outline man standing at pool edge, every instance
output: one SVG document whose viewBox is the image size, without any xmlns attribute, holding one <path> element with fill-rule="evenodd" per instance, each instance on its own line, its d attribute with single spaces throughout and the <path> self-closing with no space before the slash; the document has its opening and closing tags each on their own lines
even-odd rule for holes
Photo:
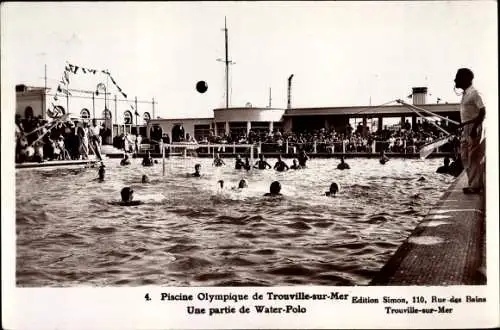
<svg viewBox="0 0 500 330">
<path fill-rule="evenodd" d="M 474 77 L 473 73 L 470 69 L 464 68 L 459 68 L 456 74 L 455 81 L 455 87 L 463 90 L 463 94 L 460 106 L 460 111 L 462 131 L 460 150 L 463 165 L 468 178 L 468 187 L 463 188 L 463 192 L 467 194 L 479 193 L 484 187 L 484 162 L 482 163 L 484 153 L 481 147 L 482 123 L 485 116 L 485 107 L 481 97 L 478 92 L 472 85 L 472 81 Z"/>
</svg>

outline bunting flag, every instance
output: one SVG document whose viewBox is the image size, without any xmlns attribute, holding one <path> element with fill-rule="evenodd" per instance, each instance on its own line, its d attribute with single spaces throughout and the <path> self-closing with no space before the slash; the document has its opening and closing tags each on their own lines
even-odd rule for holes
<svg viewBox="0 0 500 330">
<path fill-rule="evenodd" d="M 90 73 L 95 75 L 99 71 L 104 74 L 108 75 L 112 82 L 120 93 L 125 98 L 129 105 L 132 111 L 138 116 L 139 114 L 136 108 L 132 105 L 130 100 L 128 100 L 128 96 L 116 82 L 108 70 L 100 70 L 82 67 L 74 65 L 68 62 L 65 69 L 63 78 L 61 82 L 64 86 L 65 85 L 69 84 L 69 77 L 68 72 L 75 74 L 77 73 L 79 68 L 85 74 Z M 99 83 L 96 88 L 97 90 L 97 96 L 99 93 L 99 91 L 106 91 L 106 87 L 103 83 Z M 64 93 L 67 95 L 72 95 L 67 89 L 63 89 L 59 84 L 58 88 L 58 92 Z M 57 101 L 57 92 L 53 99 Z"/>
</svg>

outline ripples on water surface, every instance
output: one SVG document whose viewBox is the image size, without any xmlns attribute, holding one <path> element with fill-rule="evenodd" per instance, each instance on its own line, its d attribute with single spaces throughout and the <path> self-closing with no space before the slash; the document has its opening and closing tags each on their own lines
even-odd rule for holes
<svg viewBox="0 0 500 330">
<path fill-rule="evenodd" d="M 441 159 L 415 160 L 393 159 L 384 167 L 375 159 L 348 159 L 352 170 L 336 171 L 337 159 L 312 159 L 305 170 L 278 173 L 272 170 L 247 172 L 233 170 L 233 159 L 223 168 L 212 168 L 210 159 L 167 159 L 167 175 L 161 177 L 161 164 L 144 169 L 137 158 L 130 167 L 119 167 L 119 160 L 107 160 L 107 180 L 102 183 L 96 181 L 97 169 L 54 169 L 22 170 L 16 172 L 17 232 L 17 283 L 21 286 L 65 286 L 86 285 L 107 286 L 128 285 L 194 286 L 325 285 L 366 285 L 453 181 L 451 177 L 435 174 L 436 168 L 441 165 Z M 110 201 L 119 200 L 121 188 L 127 185 L 133 186 L 135 198 L 145 201 L 144 205 L 129 207 L 110 205 Z M 266 199 L 262 197 L 274 179 L 282 183 L 284 199 Z M 341 184 L 341 193 L 336 199 L 323 196 L 332 180 Z M 249 181 L 249 189 L 240 192 L 230 190 L 243 177 Z M 187 177 L 196 163 L 202 163 L 203 178 Z M 153 181 L 148 184 L 140 184 L 141 174 L 148 174 Z M 218 189 L 216 182 L 221 178 L 227 183 L 223 190 Z M 426 181 L 417 181 L 422 175 Z"/>
</svg>

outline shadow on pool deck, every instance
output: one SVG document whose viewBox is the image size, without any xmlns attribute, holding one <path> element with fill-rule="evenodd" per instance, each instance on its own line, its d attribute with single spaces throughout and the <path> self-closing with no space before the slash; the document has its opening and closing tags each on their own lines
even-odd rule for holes
<svg viewBox="0 0 500 330">
<path fill-rule="evenodd" d="M 464 171 L 454 182 L 436 205 L 416 228 L 371 282 L 372 285 L 486 285 L 486 269 L 485 262 L 486 258 L 485 225 L 485 195 L 465 195 L 461 189 L 467 185 L 467 178 Z"/>
</svg>

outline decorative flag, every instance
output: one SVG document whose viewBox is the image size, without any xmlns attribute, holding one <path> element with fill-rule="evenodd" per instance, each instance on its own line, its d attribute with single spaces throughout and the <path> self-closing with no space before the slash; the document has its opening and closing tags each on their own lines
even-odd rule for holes
<svg viewBox="0 0 500 330">
<path fill-rule="evenodd" d="M 83 73 L 87 74 L 85 73 L 87 73 L 85 68 L 82 68 Z"/>
<path fill-rule="evenodd" d="M 139 114 L 136 110 L 135 112 L 135 115 L 138 116 L 139 116 Z"/>
<path fill-rule="evenodd" d="M 75 74 L 76 74 L 79 68 L 78 66 L 75 66 L 75 68 L 73 72 Z"/>
<path fill-rule="evenodd" d="M 62 91 L 60 84 L 57 88 L 57 92 L 62 92 Z"/>
<path fill-rule="evenodd" d="M 408 98 L 412 98 L 413 94 L 411 94 L 406 97 Z"/>
<path fill-rule="evenodd" d="M 54 98 L 55 101 L 59 100 L 58 99 L 57 95 L 55 95 Z"/>
</svg>

